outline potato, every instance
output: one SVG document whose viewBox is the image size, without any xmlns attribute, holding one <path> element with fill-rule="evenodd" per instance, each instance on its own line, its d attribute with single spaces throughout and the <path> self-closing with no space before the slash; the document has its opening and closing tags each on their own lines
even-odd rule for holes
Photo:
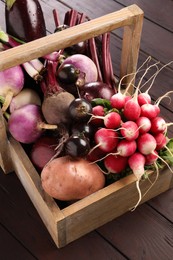
<svg viewBox="0 0 173 260">
<path fill-rule="evenodd" d="M 43 169 L 41 173 L 41 181 L 43 189 L 52 197 L 59 200 L 65 201 L 69 201 L 81 199 L 91 194 L 104 187 L 105 183 L 105 176 L 96 164 L 94 163 L 91 164 L 90 162 L 82 158 L 77 159 L 73 159 L 69 156 L 65 156 L 54 159 L 47 164 Z"/>
</svg>

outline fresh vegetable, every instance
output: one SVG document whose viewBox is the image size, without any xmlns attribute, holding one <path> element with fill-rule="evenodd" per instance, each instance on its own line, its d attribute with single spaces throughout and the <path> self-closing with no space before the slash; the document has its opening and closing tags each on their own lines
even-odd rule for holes
<svg viewBox="0 0 173 260">
<path fill-rule="evenodd" d="M 9 108 L 11 114 L 14 110 L 15 110 L 25 105 L 30 104 L 35 104 L 39 106 L 41 106 L 41 99 L 37 92 L 34 90 L 30 88 L 23 88 L 16 96 L 12 98 Z"/>
<path fill-rule="evenodd" d="M 116 174 L 120 173 L 124 170 L 125 170 L 128 164 L 128 159 L 127 157 L 123 157 L 119 155 L 117 155 L 109 154 L 104 160 L 104 165 L 106 168 L 108 172 L 107 174 L 111 173 Z"/>
<path fill-rule="evenodd" d="M 81 96 L 90 101 L 94 99 L 95 98 L 101 98 L 109 100 L 115 92 L 114 89 L 109 86 L 105 83 L 98 81 L 94 81 L 96 82 L 92 82 L 86 83 L 79 89 L 80 93 Z"/>
<path fill-rule="evenodd" d="M 46 129 L 56 129 L 58 125 L 49 125 L 45 123 L 42 115 L 40 106 L 32 104 L 28 104 L 14 111 L 10 116 L 8 120 L 8 129 L 12 136 L 18 141 L 22 143 L 32 143 L 36 141 L 43 133 Z"/>
<path fill-rule="evenodd" d="M 41 180 L 43 189 L 51 196 L 59 200 L 67 201 L 71 201 L 81 199 L 95 192 L 104 187 L 105 183 L 105 176 L 96 164 L 92 164 L 88 161 L 82 158 L 78 159 L 73 159 L 69 156 L 63 156 L 65 157 L 60 157 L 53 160 L 48 163 L 43 169 L 41 173 Z"/>
<path fill-rule="evenodd" d="M 80 134 L 74 134 L 69 137 L 65 143 L 64 148 L 65 154 L 76 158 L 77 157 L 85 157 L 88 153 L 90 150 L 90 144 L 88 138 L 82 133 Z"/>
<path fill-rule="evenodd" d="M 90 58 L 85 55 L 81 54 L 75 54 L 70 56 L 65 59 L 61 66 L 63 66 L 66 64 L 70 64 L 80 71 L 80 74 L 77 81 L 76 80 L 76 84 L 78 87 L 82 87 L 85 83 L 97 81 L 98 77 L 98 72 L 95 64 Z"/>
<path fill-rule="evenodd" d="M 1 100 L 3 104 L 2 109 L 3 112 L 5 112 L 9 106 L 12 99 L 15 96 L 23 89 L 24 85 L 24 74 L 21 67 L 20 66 L 17 66 L 10 68 L 3 71 L 0 71 L 0 92 Z"/>
<path fill-rule="evenodd" d="M 5 15 L 6 29 L 7 33 L 25 42 L 31 41 L 42 37 L 46 36 L 46 29 L 45 22 L 41 6 L 38 0 L 6 0 L 5 11 Z"/>
<path fill-rule="evenodd" d="M 31 150 L 30 155 L 31 160 L 36 167 L 39 171 L 42 170 L 45 165 L 51 160 L 56 153 L 57 139 L 57 138 L 52 135 L 46 136 L 43 135 L 35 141 L 33 145 Z"/>
<path fill-rule="evenodd" d="M 117 132 L 111 129 L 103 128 L 101 128 L 97 130 L 94 137 L 96 145 L 96 147 L 98 147 L 105 152 L 109 152 L 113 151 L 116 147 L 119 141 L 118 137 L 119 137 Z"/>
<path fill-rule="evenodd" d="M 137 139 L 139 135 L 139 128 L 137 124 L 133 121 L 129 120 L 131 121 L 127 121 L 123 123 L 122 124 L 120 130 L 121 134 L 126 140 L 131 141 Z"/>
<path fill-rule="evenodd" d="M 42 103 L 42 112 L 47 122 L 50 124 L 68 123 L 69 121 L 69 115 L 68 110 L 69 106 L 74 99 L 74 96 L 60 87 L 60 86 L 56 80 L 54 68 L 54 63 L 48 60 L 47 65 L 47 73 L 45 77 L 45 81 L 42 81 L 41 84 L 42 90 L 44 94 L 44 99 Z"/>
<path fill-rule="evenodd" d="M 92 107 L 90 102 L 86 100 L 81 98 L 76 98 L 78 99 L 75 99 L 70 103 L 68 111 L 71 118 L 76 121 L 82 120 L 83 121 L 89 121 L 87 120 L 91 117 Z"/>
</svg>

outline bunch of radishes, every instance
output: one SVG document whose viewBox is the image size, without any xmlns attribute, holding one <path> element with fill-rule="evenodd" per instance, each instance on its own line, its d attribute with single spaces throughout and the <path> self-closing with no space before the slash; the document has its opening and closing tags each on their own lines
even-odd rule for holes
<svg viewBox="0 0 173 260">
<path fill-rule="evenodd" d="M 167 129 L 169 125 L 160 114 L 159 104 L 162 99 L 172 93 L 171 91 L 166 94 L 156 102 L 152 102 L 151 97 L 148 92 L 151 87 L 151 85 L 145 93 L 140 93 L 140 83 L 150 67 L 157 65 L 156 64 L 149 66 L 140 80 L 132 96 L 127 94 L 127 89 L 123 94 L 119 84 L 118 92 L 111 96 L 110 100 L 99 99 L 95 99 L 92 101 L 93 107 L 93 114 L 90 120 L 93 124 L 97 125 L 98 129 L 95 133 L 93 146 L 88 155 L 88 157 L 92 162 L 96 162 L 100 164 L 106 174 L 111 175 L 120 174 L 123 172 L 129 173 L 129 170 L 136 176 L 137 180 L 136 184 L 139 192 L 139 200 L 136 206 L 138 205 L 141 200 L 141 194 L 139 186 L 139 182 L 146 172 L 147 168 L 157 172 L 156 181 L 158 177 L 160 163 L 164 164 L 172 170 L 169 165 L 172 163 L 172 140 L 167 138 Z M 158 72 L 153 76 L 155 77 Z"/>
</svg>

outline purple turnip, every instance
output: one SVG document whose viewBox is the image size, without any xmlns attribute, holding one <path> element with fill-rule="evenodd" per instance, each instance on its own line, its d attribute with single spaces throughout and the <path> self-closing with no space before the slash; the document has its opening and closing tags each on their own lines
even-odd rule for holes
<svg viewBox="0 0 173 260">
<path fill-rule="evenodd" d="M 32 143 L 36 141 L 43 133 L 46 129 L 56 129 L 58 125 L 49 125 L 45 123 L 42 115 L 40 106 L 32 104 L 27 105 L 23 106 L 22 107 L 14 111 L 10 116 L 8 122 L 8 129 L 11 135 L 18 141 L 22 143 Z"/>
<path fill-rule="evenodd" d="M 4 98 L 3 104 L 2 111 L 5 112 L 9 106 L 10 103 L 13 96 L 16 96 L 22 89 L 24 85 L 24 74 L 21 67 L 20 66 L 17 66 L 10 68 L 3 71 L 0 71 L 0 96 Z"/>
</svg>

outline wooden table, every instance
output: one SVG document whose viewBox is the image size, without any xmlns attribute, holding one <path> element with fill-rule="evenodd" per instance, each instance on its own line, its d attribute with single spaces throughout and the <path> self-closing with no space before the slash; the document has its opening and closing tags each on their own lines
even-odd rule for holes
<svg viewBox="0 0 173 260">
<path fill-rule="evenodd" d="M 15 173 L 12 173 L 8 175 L 0 174 L 0 251 L 1 259 L 41 259 L 45 260 L 64 259 L 94 259 L 127 259 L 168 260 L 173 258 L 173 191 L 172 189 L 140 206 L 133 212 L 129 212 L 61 249 L 57 249 L 53 241 L 41 220 Z M 172 18 L 173 2 L 170 0 L 161 1 L 163 0 L 145 1 L 140 0 L 138 1 L 125 0 L 119 1 L 108 0 L 104 1 L 94 0 L 82 1 L 76 0 L 70 1 L 66 1 L 46 0 L 48 1 L 40 1 L 45 17 L 48 34 L 54 31 L 54 23 L 52 13 L 53 8 L 57 8 L 63 22 L 63 14 L 71 7 L 86 14 L 91 18 L 94 18 L 120 9 L 126 6 L 134 3 L 139 5 L 144 11 L 145 15 L 139 59 L 139 65 L 146 60 L 147 56 L 152 56 L 155 61 L 160 61 L 161 66 L 173 60 L 173 25 Z M 155 100 L 160 96 L 172 89 L 173 83 L 173 63 L 163 69 L 157 77 L 150 93 Z M 119 31 L 113 36 L 115 40 L 112 48 L 116 54 L 113 59 L 115 70 L 118 70 L 117 63 L 120 56 L 119 47 L 122 32 Z M 168 99 L 164 99 L 162 103 L 161 112 L 169 123 L 173 117 L 172 110 L 173 104 L 168 104 Z M 4 1 L 0 0 L 0 25 L 5 30 L 4 11 Z M 171 138 L 173 131 L 170 126 L 169 134 Z"/>
</svg>

